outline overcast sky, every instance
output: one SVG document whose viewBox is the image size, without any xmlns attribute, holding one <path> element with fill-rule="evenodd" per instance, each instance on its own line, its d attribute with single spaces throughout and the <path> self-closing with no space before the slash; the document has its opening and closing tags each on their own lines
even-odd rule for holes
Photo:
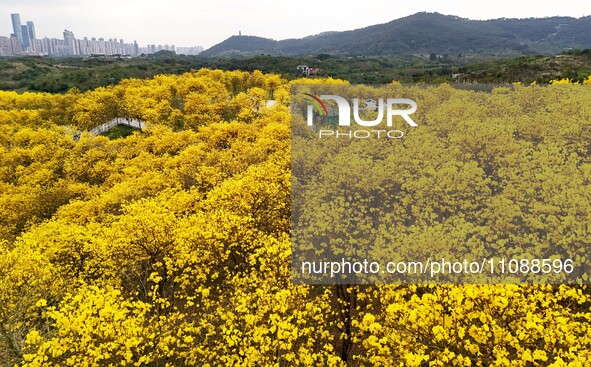
<svg viewBox="0 0 591 367">
<path fill-rule="evenodd" d="M 137 40 L 141 47 L 150 44 L 173 44 L 177 46 L 201 46 L 208 48 L 241 31 L 243 35 L 253 35 L 275 39 L 298 38 L 323 32 L 349 30 L 386 22 L 422 11 L 434 12 L 474 19 L 546 17 L 556 15 L 578 17 L 591 15 L 587 1 L 573 0 L 539 0 L 533 1 L 499 0 L 486 2 L 471 0 L 423 0 L 401 1 L 384 0 L 344 1 L 325 0 L 307 1 L 251 0 L 246 1 L 232 0 L 221 1 L 167 0 L 0 0 L 0 35 L 9 36 L 12 31 L 10 13 L 20 13 L 22 24 L 30 20 L 35 23 L 37 37 L 63 38 L 62 33 L 65 28 L 74 32 L 76 38 L 91 37 L 122 38 L 127 42 Z"/>
</svg>

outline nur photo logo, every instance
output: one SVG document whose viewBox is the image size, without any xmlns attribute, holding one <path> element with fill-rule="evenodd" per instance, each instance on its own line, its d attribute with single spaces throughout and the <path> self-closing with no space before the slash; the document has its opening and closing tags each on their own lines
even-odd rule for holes
<svg viewBox="0 0 591 367">
<path fill-rule="evenodd" d="M 414 100 L 406 98 L 386 98 L 368 99 L 352 98 L 351 102 L 345 97 L 334 94 L 324 94 L 317 96 L 310 93 L 303 93 L 307 98 L 309 102 L 306 107 L 306 116 L 307 126 L 314 128 L 320 138 L 332 137 L 337 138 L 347 138 L 366 139 L 372 137 L 402 138 L 404 134 L 401 130 L 383 129 L 378 129 L 381 125 L 390 128 L 394 126 L 394 120 L 398 116 L 413 128 L 419 126 L 410 115 L 417 111 L 417 104 Z M 350 128 L 355 126 L 377 128 L 372 130 L 364 129 L 355 130 Z M 360 100 L 366 105 L 362 107 Z M 344 129 L 339 131 L 339 127 Z"/>
</svg>

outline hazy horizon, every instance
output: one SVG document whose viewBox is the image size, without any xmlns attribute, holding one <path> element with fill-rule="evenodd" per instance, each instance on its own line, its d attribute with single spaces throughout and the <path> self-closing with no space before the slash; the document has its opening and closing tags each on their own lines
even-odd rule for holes
<svg viewBox="0 0 591 367">
<path fill-rule="evenodd" d="M 149 44 L 166 44 L 178 46 L 202 46 L 206 49 L 238 33 L 276 39 L 300 38 L 329 31 L 345 31 L 387 22 L 420 12 L 434 12 L 480 20 L 503 18 L 536 18 L 556 16 L 568 16 L 578 18 L 588 15 L 582 3 L 543 1 L 535 3 L 504 0 L 490 3 L 476 3 L 472 1 L 454 0 L 443 2 L 431 0 L 415 1 L 409 4 L 395 4 L 389 1 L 381 0 L 366 2 L 358 7 L 347 6 L 340 2 L 330 1 L 314 3 L 314 7 L 310 7 L 305 3 L 278 3 L 268 0 L 253 0 L 247 3 L 230 0 L 223 4 L 211 3 L 196 4 L 187 0 L 172 0 L 166 3 L 156 0 L 132 0 L 125 2 L 106 0 L 99 2 L 87 0 L 55 0 L 50 3 L 45 0 L 3 0 L 0 6 L 0 36 L 9 36 L 12 31 L 10 13 L 19 13 L 23 24 L 30 20 L 35 23 L 37 37 L 62 38 L 63 29 L 71 30 L 77 38 L 90 37 L 116 38 L 131 42 L 135 40 L 142 46 Z"/>
</svg>

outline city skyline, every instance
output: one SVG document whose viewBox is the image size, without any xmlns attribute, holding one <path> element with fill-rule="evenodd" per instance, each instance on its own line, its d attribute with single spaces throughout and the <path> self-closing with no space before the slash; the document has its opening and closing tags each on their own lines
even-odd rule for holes
<svg viewBox="0 0 591 367">
<path fill-rule="evenodd" d="M 11 15 L 11 19 L 13 30 L 11 37 L 15 37 L 20 41 L 22 49 L 26 49 L 31 47 L 34 39 L 36 39 L 36 35 L 33 21 L 28 21 L 23 25 L 19 13 L 15 13 Z"/>
<path fill-rule="evenodd" d="M 103 0 L 99 2 L 88 0 L 56 0 L 49 2 L 42 0 L 3 0 L 0 4 L 0 14 L 21 13 L 34 20 L 37 32 L 51 38 L 59 38 L 65 28 L 83 36 L 111 38 L 113 34 L 130 41 L 135 40 L 140 44 L 160 44 L 199 45 L 208 48 L 241 31 L 243 35 L 253 35 L 275 39 L 299 38 L 327 31 L 342 31 L 355 29 L 386 22 L 423 11 L 433 12 L 473 19 L 518 18 L 561 16 L 581 17 L 590 14 L 583 2 L 558 2 L 547 0 L 539 0 L 533 7 L 531 1 L 501 0 L 494 2 L 477 2 L 462 0 L 451 0 L 444 2 L 436 0 L 418 0 L 408 3 L 393 2 L 386 0 L 367 1 L 354 6 L 335 1 L 309 3 L 305 2 L 276 2 L 269 0 L 253 0 L 246 2 L 228 0 L 223 3 L 211 2 L 197 3 L 187 0 L 129 0 L 124 2 L 113 0 Z M 0 18 L 0 35 L 12 33 L 9 19 Z"/>
<path fill-rule="evenodd" d="M 173 44 L 159 45 L 149 44 L 141 48 L 136 41 L 126 43 L 123 39 L 115 37 L 109 39 L 92 37 L 76 38 L 73 32 L 67 29 L 63 30 L 63 38 L 51 38 L 47 37 L 37 38 L 33 20 L 23 24 L 19 13 L 10 14 L 13 32 L 7 37 L 0 35 L 0 56 L 20 56 L 24 55 L 35 56 L 55 56 L 59 57 L 104 55 L 105 56 L 123 56 L 134 57 L 144 54 L 152 54 L 161 50 L 173 51 L 179 54 L 196 55 L 204 49 L 200 46 L 178 47 Z"/>
</svg>

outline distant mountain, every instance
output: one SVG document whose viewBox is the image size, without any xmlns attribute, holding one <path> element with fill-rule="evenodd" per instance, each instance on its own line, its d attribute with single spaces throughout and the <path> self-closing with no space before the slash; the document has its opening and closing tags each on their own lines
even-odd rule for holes
<svg viewBox="0 0 591 367">
<path fill-rule="evenodd" d="M 370 56 L 413 54 L 503 54 L 554 54 L 570 48 L 591 48 L 591 16 L 579 18 L 565 17 L 514 19 L 505 18 L 483 21 L 466 19 L 454 16 L 422 12 L 386 23 L 345 32 L 327 32 L 299 39 L 291 39 L 278 41 L 254 36 L 233 36 L 201 53 L 202 56 L 219 56 L 241 54 L 301 55 L 320 54 L 366 55 Z"/>
<path fill-rule="evenodd" d="M 278 41 L 260 37 L 252 36 L 233 36 L 201 53 L 202 54 L 208 53 L 208 56 L 217 55 L 219 56 L 230 55 L 237 53 L 261 52 L 263 50 L 273 50 L 277 45 Z"/>
</svg>

